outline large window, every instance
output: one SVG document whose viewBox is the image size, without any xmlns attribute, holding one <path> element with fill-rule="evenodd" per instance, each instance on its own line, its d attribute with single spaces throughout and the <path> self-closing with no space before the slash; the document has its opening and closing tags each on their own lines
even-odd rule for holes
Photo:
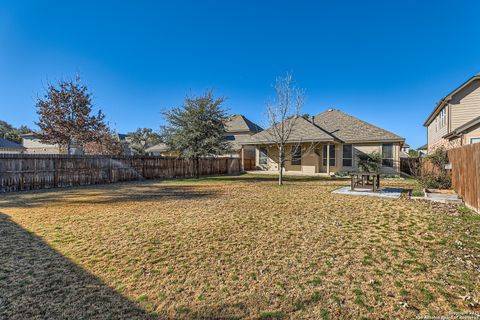
<svg viewBox="0 0 480 320">
<path fill-rule="evenodd" d="M 335 153 L 336 155 L 335 149 L 335 145 L 330 145 L 329 150 L 329 159 L 330 163 L 328 164 L 331 166 L 335 166 L 336 161 L 335 160 Z M 323 166 L 327 166 L 327 145 L 324 145 L 323 148 Z"/>
<path fill-rule="evenodd" d="M 470 141 L 471 144 L 478 143 L 480 143 L 480 137 L 478 138 L 471 138 Z"/>
<path fill-rule="evenodd" d="M 291 155 L 292 159 L 291 160 L 291 164 L 294 165 L 301 165 L 302 150 L 300 145 L 294 145 L 293 147 L 292 145 Z"/>
<path fill-rule="evenodd" d="M 393 155 L 393 144 L 382 144 L 382 165 L 388 167 L 393 167 L 393 160 L 394 162 Z"/>
<path fill-rule="evenodd" d="M 268 154 L 267 149 L 266 147 L 263 147 L 259 148 L 259 165 L 267 165 L 268 159 Z"/>
<path fill-rule="evenodd" d="M 440 127 L 442 128 L 446 125 L 447 121 L 447 109 L 445 108 L 444 107 L 440 113 Z"/>
<path fill-rule="evenodd" d="M 444 107 L 436 117 L 435 120 L 435 131 L 437 131 L 440 129 L 441 129 L 446 126 L 447 122 L 447 109 Z"/>
<path fill-rule="evenodd" d="M 346 167 L 352 167 L 353 165 L 353 148 L 351 144 L 344 144 L 343 147 L 343 166 Z"/>
</svg>

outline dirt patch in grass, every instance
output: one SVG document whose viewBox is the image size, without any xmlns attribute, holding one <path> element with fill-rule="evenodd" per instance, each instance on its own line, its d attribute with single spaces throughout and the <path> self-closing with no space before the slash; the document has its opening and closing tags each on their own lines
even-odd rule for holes
<svg viewBox="0 0 480 320">
<path fill-rule="evenodd" d="M 0 265 L 0 292 L 4 307 L 0 307 L 0 316 L 41 314 L 54 315 L 74 300 L 60 290 L 65 283 L 77 300 L 94 314 L 118 316 L 122 312 L 136 317 L 185 318 L 243 318 L 268 319 L 309 318 L 313 319 L 406 318 L 429 314 L 445 315 L 453 311 L 479 311 L 480 219 L 470 212 L 403 199 L 396 200 L 345 196 L 330 193 L 349 181 L 308 178 L 290 178 L 283 187 L 275 186 L 274 177 L 244 176 L 192 180 L 134 183 L 2 196 L 0 210 L 4 214 L 0 229 L 2 237 L 0 259 L 9 263 Z M 413 181 L 385 181 L 388 186 L 415 189 Z M 31 290 L 34 282 L 42 284 L 38 290 Z M 104 298 L 105 303 L 99 304 L 98 294 Z M 98 288 L 93 293 L 85 288 Z"/>
</svg>

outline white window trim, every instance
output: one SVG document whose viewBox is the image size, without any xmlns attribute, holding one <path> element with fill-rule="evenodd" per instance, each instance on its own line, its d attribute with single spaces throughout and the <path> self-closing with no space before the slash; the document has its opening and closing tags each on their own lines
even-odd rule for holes
<svg viewBox="0 0 480 320">
<path fill-rule="evenodd" d="M 266 147 L 260 147 L 259 150 L 259 165 L 268 165 L 268 148 Z M 265 149 L 266 153 L 265 151 L 265 157 L 266 163 L 262 163 L 262 159 L 261 154 L 262 156 L 262 151 L 260 150 Z"/>
<path fill-rule="evenodd" d="M 480 143 L 480 137 L 472 137 L 474 138 L 470 138 L 470 144 Z M 473 140 L 479 140 L 477 142 L 473 142 Z"/>
</svg>

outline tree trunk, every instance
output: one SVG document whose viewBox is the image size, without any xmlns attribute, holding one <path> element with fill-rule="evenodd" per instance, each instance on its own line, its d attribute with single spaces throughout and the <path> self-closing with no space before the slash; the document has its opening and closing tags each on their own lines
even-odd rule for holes
<svg viewBox="0 0 480 320">
<path fill-rule="evenodd" d="M 278 181 L 278 185 L 282 185 L 283 183 L 283 172 L 284 160 L 283 149 L 281 146 L 279 149 L 279 172 Z"/>
<path fill-rule="evenodd" d="M 194 164 L 195 168 L 195 175 L 196 179 L 199 179 L 200 176 L 199 171 L 199 159 L 197 158 L 195 158 L 195 166 Z"/>
</svg>

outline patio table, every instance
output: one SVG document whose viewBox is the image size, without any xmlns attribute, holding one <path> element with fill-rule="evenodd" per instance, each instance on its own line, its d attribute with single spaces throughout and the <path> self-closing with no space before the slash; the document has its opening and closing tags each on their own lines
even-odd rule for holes
<svg viewBox="0 0 480 320">
<path fill-rule="evenodd" d="M 356 173 L 351 173 L 351 190 L 355 192 L 355 188 L 366 190 L 364 189 L 372 190 L 373 192 L 377 191 L 380 187 L 380 174 L 378 173 L 369 173 L 360 172 Z"/>
</svg>

